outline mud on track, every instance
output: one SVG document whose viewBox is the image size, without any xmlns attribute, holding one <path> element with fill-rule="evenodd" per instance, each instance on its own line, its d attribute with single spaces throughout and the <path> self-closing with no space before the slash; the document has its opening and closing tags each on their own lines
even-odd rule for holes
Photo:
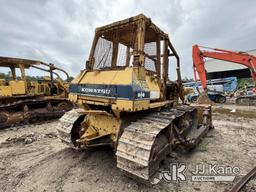
<svg viewBox="0 0 256 192">
<path fill-rule="evenodd" d="M 58 140 L 56 131 L 57 121 L 52 121 L 41 124 L 22 126 L 10 129 L 0 130 L 0 191 L 80 191 L 169 191 L 224 191 L 232 186 L 234 182 L 191 182 L 191 181 L 167 183 L 163 182 L 155 186 L 146 186 L 136 182 L 128 178 L 116 168 L 114 152 L 110 148 L 104 147 L 97 150 L 83 151 L 75 151 L 67 147 Z M 235 166 L 240 166 L 240 175 L 246 174 L 256 163 L 256 119 L 252 117 L 243 117 L 227 112 L 220 112 L 216 111 L 213 116 L 215 128 L 208 135 L 198 147 L 191 153 L 173 153 L 171 157 L 165 162 L 167 171 L 169 162 L 181 162 L 186 163 L 189 167 L 187 174 L 190 175 L 193 167 L 199 163 L 206 163 Z M 256 191 L 256 183 L 253 179 L 244 191 Z"/>
</svg>

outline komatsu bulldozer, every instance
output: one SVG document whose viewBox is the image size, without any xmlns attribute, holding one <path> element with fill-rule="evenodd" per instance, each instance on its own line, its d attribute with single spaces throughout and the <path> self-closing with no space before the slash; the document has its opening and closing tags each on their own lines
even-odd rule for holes
<svg viewBox="0 0 256 192">
<path fill-rule="evenodd" d="M 57 71 L 64 73 L 69 79 L 67 72 L 51 64 L 49 64 L 39 61 L 18 58 L 0 57 L 0 68 L 8 68 L 11 72 L 8 79 L 0 79 L 0 128 L 2 128 L 14 125 L 25 123 L 35 122 L 39 120 L 46 120 L 60 117 L 67 111 L 73 109 L 73 104 L 67 99 L 68 95 L 68 83 L 61 80 L 60 76 Z M 45 72 L 47 72 L 50 76 L 46 76 L 41 79 L 32 81 L 27 81 L 25 71 L 31 68 Z M 16 75 L 19 71 L 20 76 Z"/>
<path fill-rule="evenodd" d="M 211 112 L 211 106 L 205 105 L 189 106 L 182 103 L 184 99 L 180 71 L 179 57 L 170 41 L 169 37 L 148 18 L 140 13 L 140 15 L 104 26 L 96 29 L 95 34 L 86 68 L 80 72 L 70 84 L 69 100 L 75 103 L 80 107 L 66 113 L 61 118 L 57 129 L 60 139 L 75 149 L 87 149 L 107 145 L 113 147 L 116 155 L 117 167 L 133 178 L 147 182 L 151 182 L 164 161 L 171 152 L 180 145 L 189 149 L 193 148 L 212 127 Z M 174 77 L 176 70 L 177 80 L 171 82 L 168 77 L 169 70 Z M 176 58 L 176 69 L 174 63 L 169 63 L 169 57 Z M 168 69 L 172 64 L 174 70 Z"/>
</svg>

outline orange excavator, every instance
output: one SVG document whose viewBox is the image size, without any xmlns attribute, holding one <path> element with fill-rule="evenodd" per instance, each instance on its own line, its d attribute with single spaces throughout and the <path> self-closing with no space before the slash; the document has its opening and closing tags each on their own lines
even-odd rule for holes
<svg viewBox="0 0 256 192">
<path fill-rule="evenodd" d="M 196 82 L 197 80 L 197 72 L 201 83 L 204 90 L 203 96 L 207 95 L 206 73 L 205 66 L 205 58 L 210 58 L 231 62 L 243 65 L 249 68 L 252 78 L 256 85 L 256 57 L 245 52 L 238 52 L 226 50 L 215 48 L 201 47 L 203 46 L 194 45 L 192 49 L 193 66 L 194 72 L 194 77 Z M 243 105 L 255 105 L 256 107 L 256 95 L 244 95 L 246 96 L 241 96 L 236 99 L 236 104 Z M 206 48 L 209 50 L 201 50 L 200 47 L 202 48 Z"/>
</svg>

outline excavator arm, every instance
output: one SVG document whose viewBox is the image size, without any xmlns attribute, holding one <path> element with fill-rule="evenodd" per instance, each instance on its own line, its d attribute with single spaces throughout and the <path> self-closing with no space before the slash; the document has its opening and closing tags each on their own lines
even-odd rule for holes
<svg viewBox="0 0 256 192">
<path fill-rule="evenodd" d="M 231 51 L 215 48 L 206 48 L 212 50 L 214 51 L 212 51 L 200 50 L 200 49 L 198 45 L 194 45 L 192 49 L 193 66 L 194 72 L 195 81 L 197 81 L 197 76 L 196 72 L 197 72 L 200 80 L 205 91 L 207 88 L 206 81 L 206 77 L 205 62 L 204 58 L 211 58 L 232 62 L 243 65 L 249 68 L 253 79 L 256 84 L 256 57 L 243 52 L 237 52 Z"/>
</svg>

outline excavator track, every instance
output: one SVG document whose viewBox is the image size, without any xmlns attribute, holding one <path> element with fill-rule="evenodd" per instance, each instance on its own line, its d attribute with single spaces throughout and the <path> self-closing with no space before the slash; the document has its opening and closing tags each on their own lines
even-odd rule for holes
<svg viewBox="0 0 256 192">
<path fill-rule="evenodd" d="M 38 122 L 47 120 L 61 117 L 64 113 L 72 109 L 73 108 L 73 104 L 67 100 L 65 99 L 25 99 L 27 100 L 22 100 L 15 102 L 7 104 L 4 104 L 0 105 L 0 128 L 4 128 L 9 127 L 15 125 L 25 124 Z"/>
<path fill-rule="evenodd" d="M 124 171 L 128 176 L 141 181 L 148 183 L 155 184 L 155 177 L 162 163 L 171 152 L 173 147 L 174 147 L 174 143 L 170 142 L 167 137 L 165 137 L 168 132 L 162 132 L 168 128 L 172 128 L 176 125 L 173 122 L 178 118 L 183 116 L 187 113 L 193 112 L 194 108 L 188 106 L 184 108 L 184 106 L 179 108 L 175 108 L 163 111 L 151 113 L 136 121 L 131 123 L 129 126 L 124 129 L 124 131 L 119 140 L 117 149 L 116 153 L 117 159 L 117 167 Z M 183 145 L 190 144 L 190 147 L 194 146 L 198 143 L 202 136 L 208 133 L 209 127 L 205 126 L 199 127 L 198 129 L 196 125 L 187 135 L 187 139 L 180 141 Z"/>
<path fill-rule="evenodd" d="M 252 106 L 256 106 L 256 95 L 251 95 L 253 96 L 242 96 L 237 98 L 236 100 L 236 104 L 241 105 Z"/>
</svg>

